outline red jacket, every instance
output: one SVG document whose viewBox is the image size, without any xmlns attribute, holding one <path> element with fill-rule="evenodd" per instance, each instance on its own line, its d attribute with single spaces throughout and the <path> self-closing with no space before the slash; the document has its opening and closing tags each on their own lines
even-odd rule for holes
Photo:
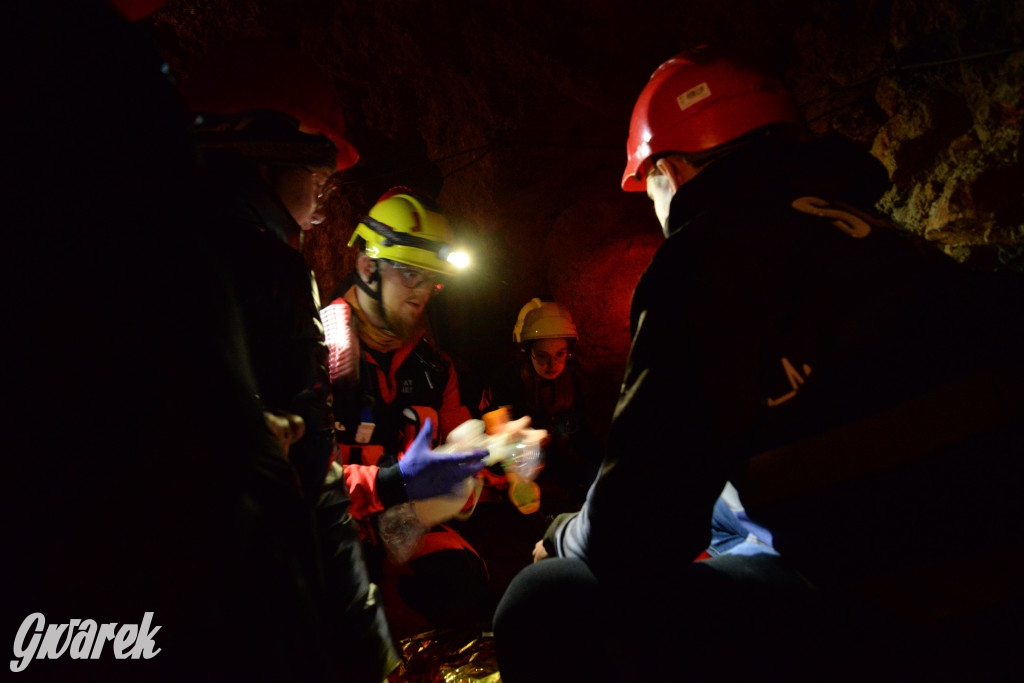
<svg viewBox="0 0 1024 683">
<path fill-rule="evenodd" d="M 359 387 L 336 389 L 334 405 L 338 446 L 335 459 L 343 465 L 351 500 L 350 514 L 357 519 L 363 519 L 374 513 L 407 500 L 397 461 L 415 436 L 426 418 L 430 417 L 435 426 L 434 446 L 441 442 L 451 430 L 472 417 L 461 403 L 457 375 L 449 357 L 429 344 L 421 335 L 393 351 L 382 353 L 362 348 L 359 355 Z"/>
</svg>

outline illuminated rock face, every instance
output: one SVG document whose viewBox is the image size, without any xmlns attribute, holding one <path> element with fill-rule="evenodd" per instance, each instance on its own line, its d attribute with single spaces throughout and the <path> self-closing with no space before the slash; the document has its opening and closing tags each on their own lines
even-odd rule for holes
<svg viewBox="0 0 1024 683">
<path fill-rule="evenodd" d="M 347 130 L 363 159 L 342 178 L 328 205 L 328 223 L 310 238 L 306 252 L 326 299 L 353 263 L 344 246 L 359 216 L 391 185 L 404 184 L 437 194 L 457 231 L 476 255 L 474 270 L 450 289 L 434 313 L 437 338 L 456 357 L 470 405 L 510 335 L 518 308 L 533 296 L 554 296 L 571 308 L 581 328 L 580 359 L 588 373 L 599 422 L 609 415 L 628 347 L 628 308 L 631 289 L 661 237 L 646 197 L 619 190 L 629 116 L 635 97 L 656 65 L 686 45 L 733 40 L 755 48 L 776 59 L 814 132 L 834 130 L 863 144 L 886 164 L 894 183 L 879 208 L 945 248 L 952 256 L 984 265 L 1021 268 L 1024 237 L 1024 100 L 1024 53 L 1011 50 L 1024 42 L 1024 3 L 942 0 L 894 0 L 868 3 L 791 1 L 780 3 L 666 0 L 647 3 L 599 0 L 584 4 L 518 0 L 450 3 L 311 0 L 304 2 L 178 0 L 147 19 L 175 74 L 184 77 L 207 49 L 238 36 L 273 36 L 293 42 L 326 68 L 343 101 Z"/>
</svg>

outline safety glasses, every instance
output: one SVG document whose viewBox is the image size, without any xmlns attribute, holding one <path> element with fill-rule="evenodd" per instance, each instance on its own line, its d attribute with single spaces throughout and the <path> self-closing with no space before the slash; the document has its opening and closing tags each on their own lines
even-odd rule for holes
<svg viewBox="0 0 1024 683">
<path fill-rule="evenodd" d="M 425 285 L 431 292 L 435 294 L 443 290 L 448 281 L 448 277 L 440 273 L 402 264 L 386 259 L 378 259 L 394 270 L 403 286 L 409 289 L 416 289 Z"/>
</svg>

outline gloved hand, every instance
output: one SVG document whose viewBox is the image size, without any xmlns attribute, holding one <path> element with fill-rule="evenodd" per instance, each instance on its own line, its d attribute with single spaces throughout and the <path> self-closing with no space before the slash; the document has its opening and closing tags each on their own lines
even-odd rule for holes
<svg viewBox="0 0 1024 683">
<path fill-rule="evenodd" d="M 483 459 L 488 453 L 487 449 L 453 453 L 438 453 L 430 450 L 428 445 L 432 431 L 432 421 L 427 417 L 423 427 L 399 463 L 407 495 L 410 501 L 431 498 L 451 493 L 460 482 L 474 475 L 484 467 Z"/>
</svg>

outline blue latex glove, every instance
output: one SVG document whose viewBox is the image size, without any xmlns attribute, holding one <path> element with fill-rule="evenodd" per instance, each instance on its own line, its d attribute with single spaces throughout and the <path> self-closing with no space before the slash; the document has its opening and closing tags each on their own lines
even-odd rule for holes
<svg viewBox="0 0 1024 683">
<path fill-rule="evenodd" d="M 428 446 L 432 432 L 432 421 L 427 418 L 422 429 L 399 462 L 399 466 L 409 500 L 421 500 L 451 493 L 456 486 L 465 479 L 474 475 L 484 467 L 482 460 L 488 454 L 488 450 L 477 450 L 454 453 L 437 453 L 430 450 Z"/>
</svg>

